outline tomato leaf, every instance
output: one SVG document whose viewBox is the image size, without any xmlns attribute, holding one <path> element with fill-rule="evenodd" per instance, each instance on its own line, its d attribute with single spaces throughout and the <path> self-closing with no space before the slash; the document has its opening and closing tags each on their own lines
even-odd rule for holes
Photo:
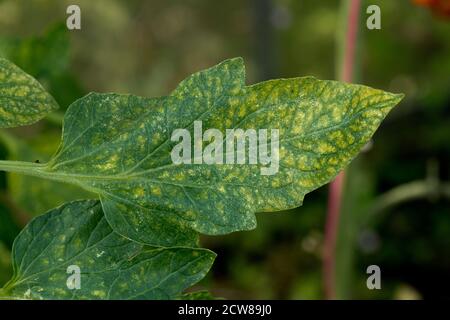
<svg viewBox="0 0 450 320">
<path fill-rule="evenodd" d="M 13 246 L 13 262 L 14 274 L 12 280 L 4 286 L 2 293 L 12 298 L 29 299 L 176 299 L 182 291 L 202 279 L 211 267 L 216 254 L 206 249 L 182 248 L 159 248 L 149 247 L 129 240 L 115 233 L 106 222 L 99 202 L 94 200 L 68 203 L 36 218 L 26 226 L 16 239 Z M 80 277 L 79 286 L 69 289 L 73 275 L 70 266 L 74 270 L 79 267 Z"/>
<path fill-rule="evenodd" d="M 58 108 L 57 103 L 34 78 L 27 74 L 14 64 L 5 59 L 0 58 L 0 128 L 23 126 L 31 124 L 39 120 L 52 111 Z"/>
<path fill-rule="evenodd" d="M 47 164 L 36 169 L 34 174 L 76 184 L 99 195 L 107 220 L 115 231 L 131 239 L 153 245 L 169 246 L 195 244 L 197 232 L 214 235 L 256 228 L 255 212 L 277 211 L 301 206 L 305 194 L 329 182 L 353 159 L 368 141 L 389 111 L 402 99 L 403 95 L 393 94 L 363 86 L 331 81 L 324 81 L 309 77 L 272 80 L 245 87 L 245 72 L 242 59 L 236 58 L 195 74 L 182 81 L 169 96 L 157 98 L 145 98 L 128 95 L 94 93 L 76 101 L 69 108 L 64 119 L 62 142 L 55 156 Z M 268 167 L 260 163 L 226 164 L 174 164 L 171 154 L 178 141 L 172 141 L 172 135 L 176 129 L 186 129 L 190 135 L 195 137 L 195 127 L 201 120 L 202 130 L 216 129 L 225 136 L 227 129 L 279 130 L 279 151 L 271 154 L 279 155 L 279 167 L 273 175 L 262 174 L 262 169 Z M 237 150 L 219 149 L 218 154 L 223 159 Z M 256 148 L 268 147 L 271 142 L 260 140 Z"/>
<path fill-rule="evenodd" d="M 222 298 L 215 298 L 210 292 L 202 290 L 202 291 L 189 292 L 181 295 L 176 299 L 178 300 L 219 300 Z"/>
</svg>

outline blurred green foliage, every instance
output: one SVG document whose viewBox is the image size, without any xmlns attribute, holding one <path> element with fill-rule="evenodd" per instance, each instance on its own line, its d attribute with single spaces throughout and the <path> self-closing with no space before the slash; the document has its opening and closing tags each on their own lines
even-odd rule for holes
<svg viewBox="0 0 450 320">
<path fill-rule="evenodd" d="M 407 0 L 393 1 L 363 0 L 361 13 L 356 82 L 395 92 L 404 92 L 407 98 L 387 119 L 375 136 L 372 148 L 358 157 L 348 170 L 337 250 L 338 297 L 372 299 L 450 297 L 443 283 L 450 283 L 450 200 L 444 189 L 450 178 L 450 22 Z M 0 4 L 0 54 L 9 58 L 40 81 L 52 93 L 63 109 L 77 98 L 90 91 L 131 93 L 145 96 L 166 95 L 184 76 L 230 57 L 243 56 L 247 63 L 248 84 L 267 78 L 312 75 L 324 79 L 335 78 L 336 36 L 339 14 L 339 1 L 283 0 L 222 1 L 217 11 L 217 2 L 202 0 L 147 1 L 77 0 L 82 10 L 82 30 L 69 32 L 64 28 L 65 10 L 70 1 L 42 0 L 2 0 Z M 199 288 L 212 288 L 213 295 L 228 298 L 275 298 L 308 299 L 323 298 L 321 257 L 327 196 L 327 188 L 322 188 L 306 197 L 304 206 L 292 211 L 258 216 L 259 227 L 254 231 L 218 237 L 203 237 L 203 245 L 219 253 L 213 270 Z M 8 278 L 10 271 L 8 265 L 12 239 L 28 219 L 45 207 L 54 206 L 65 198 L 37 188 L 38 181 L 19 181 L 2 173 L 0 205 L 0 284 Z M 2 159 L 19 157 L 23 160 L 44 160 L 55 150 L 60 134 L 59 115 L 35 125 L 5 132 L 1 141 L 0 154 Z M 382 14 L 382 30 L 365 29 L 365 9 L 368 4 L 379 4 Z M 366 267 L 372 264 L 380 265 L 382 272 L 382 290 L 369 291 L 366 286 Z M 438 183 L 427 184 L 422 195 L 416 196 L 408 187 L 413 181 L 423 181 L 430 177 L 429 161 L 437 168 L 432 175 Z M 407 196 L 399 203 L 379 204 L 390 191 L 403 186 Z M 26 186 L 30 197 L 18 191 Z M 380 205 L 383 211 L 373 212 Z M 45 197 L 33 195 L 45 192 Z"/>
<path fill-rule="evenodd" d="M 69 35 L 64 23 L 56 23 L 50 27 L 41 35 L 25 37 L 6 36 L 0 37 L 0 55 L 12 61 L 22 69 L 40 81 L 64 109 L 73 101 L 83 95 L 81 87 L 72 74 L 68 71 L 69 65 Z"/>
</svg>

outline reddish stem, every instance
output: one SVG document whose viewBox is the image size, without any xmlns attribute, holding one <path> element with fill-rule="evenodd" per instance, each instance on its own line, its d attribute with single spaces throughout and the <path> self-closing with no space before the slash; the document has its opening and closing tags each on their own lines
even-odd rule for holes
<svg viewBox="0 0 450 320">
<path fill-rule="evenodd" d="M 335 274 L 335 254 L 337 235 L 337 228 L 338 230 L 340 212 L 343 184 L 345 176 L 345 172 L 343 170 L 330 184 L 329 188 L 328 205 L 327 216 L 325 228 L 325 235 L 323 273 L 324 277 L 325 297 L 328 299 L 336 299 L 335 281 L 336 283 Z"/>
<path fill-rule="evenodd" d="M 342 73 L 340 76 L 340 81 L 351 82 L 353 78 L 353 70 L 356 44 L 358 28 L 360 5 L 360 0 L 350 0 L 350 3 L 348 17 L 347 31 L 345 39 L 345 49 L 343 61 Z"/>
<path fill-rule="evenodd" d="M 346 172 L 342 171 L 331 183 L 329 188 L 328 207 L 325 229 L 324 257 L 323 268 L 325 296 L 328 299 L 336 299 L 336 274 L 335 254 L 339 221 L 344 180 Z M 339 77 L 341 81 L 351 82 L 353 77 L 353 68 L 354 62 L 360 4 L 360 0 L 349 0 L 347 19 L 347 28 L 345 38 L 345 49 L 343 58 L 341 71 Z"/>
</svg>

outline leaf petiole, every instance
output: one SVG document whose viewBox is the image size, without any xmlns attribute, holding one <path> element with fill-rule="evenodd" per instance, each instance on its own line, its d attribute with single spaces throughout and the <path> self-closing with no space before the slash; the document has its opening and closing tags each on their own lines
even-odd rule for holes
<svg viewBox="0 0 450 320">
<path fill-rule="evenodd" d="M 39 170 L 41 168 L 45 166 L 45 164 L 36 163 L 30 162 L 18 161 L 0 160 L 0 171 L 2 171 L 18 173 L 29 175 L 38 176 L 44 176 L 45 174 Z"/>
</svg>

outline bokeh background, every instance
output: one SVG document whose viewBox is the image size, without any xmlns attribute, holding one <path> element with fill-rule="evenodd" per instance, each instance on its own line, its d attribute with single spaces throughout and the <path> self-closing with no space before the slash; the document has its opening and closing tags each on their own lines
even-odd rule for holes
<svg viewBox="0 0 450 320">
<path fill-rule="evenodd" d="M 32 126 L 0 131 L 0 158 L 45 162 L 56 149 L 59 141 L 62 114 L 69 104 L 90 91 L 131 93 L 144 96 L 166 95 L 187 75 L 231 57 L 241 56 L 245 59 L 249 84 L 270 78 L 312 75 L 322 79 L 336 79 L 343 18 L 342 1 L 288 0 L 231 0 L 223 1 L 201 0 L 127 0 L 66 1 L 60 0 L 0 0 L 0 55 L 8 58 L 39 80 L 54 95 L 62 110 Z M 372 145 L 354 160 L 347 171 L 336 249 L 336 299 L 403 299 L 450 298 L 450 96 L 450 20 L 447 0 L 362 0 L 353 81 L 389 91 L 406 93 L 406 97 L 388 117 L 374 136 Z M 302 207 L 286 212 L 258 215 L 258 228 L 253 231 L 202 239 L 202 245 L 219 253 L 210 275 L 196 287 L 210 290 L 216 296 L 233 299 L 325 299 L 323 284 L 323 250 L 328 188 L 324 186 L 306 197 Z M 74 187 L 1 172 L 0 180 L 0 286 L 11 276 L 10 253 L 14 237 L 31 218 L 68 200 L 91 197 Z M 81 6 L 82 30 L 68 31 L 65 26 L 66 8 L 70 3 Z M 371 3 L 381 7 L 381 30 L 367 30 L 365 9 Z M 382 290 L 368 290 L 366 268 L 373 263 L 381 267 Z"/>
</svg>

